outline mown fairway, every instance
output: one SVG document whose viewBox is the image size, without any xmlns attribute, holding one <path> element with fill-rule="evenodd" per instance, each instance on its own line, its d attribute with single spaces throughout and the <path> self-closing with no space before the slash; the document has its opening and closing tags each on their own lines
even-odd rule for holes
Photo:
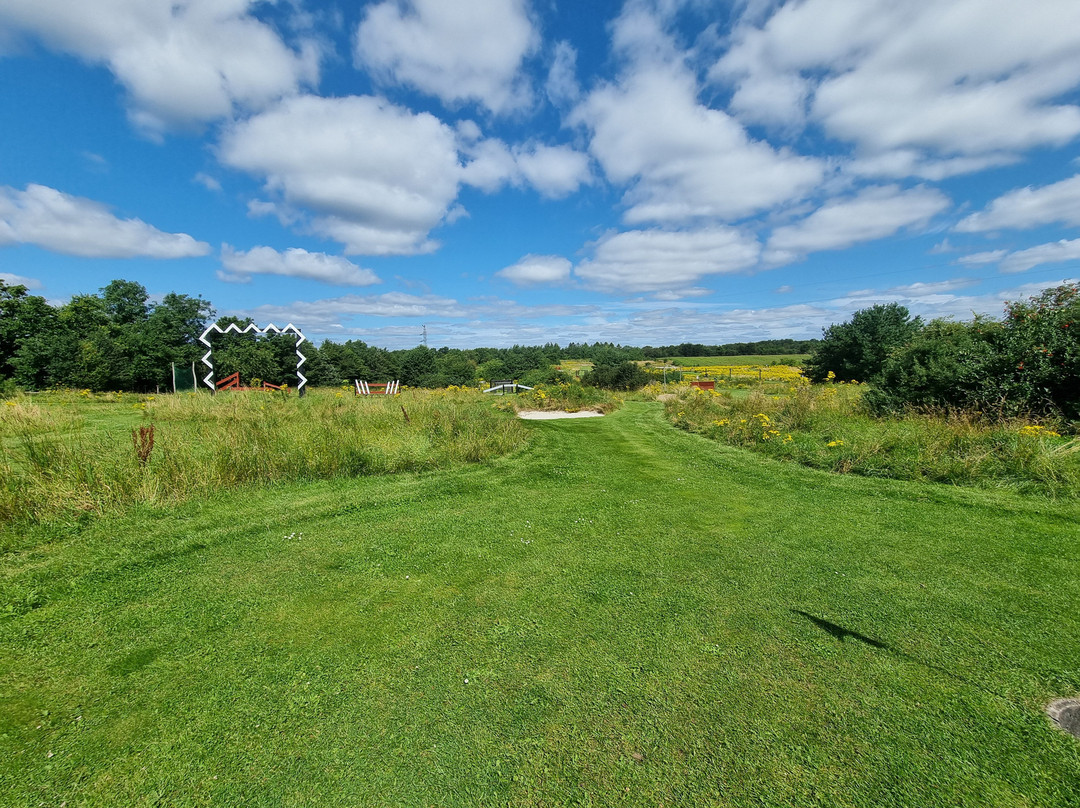
<svg viewBox="0 0 1080 808">
<path fill-rule="evenodd" d="M 824 474 L 724 447 L 670 427 L 657 404 L 631 403 L 605 419 L 530 423 L 531 445 L 511 457 L 459 470 L 248 489 L 162 511 L 92 521 L 4 559 L 0 630 L 0 805 L 122 806 L 643 805 L 1076 806 L 1080 800 L 1080 742 L 1052 728 L 1041 710 L 1050 698 L 1080 695 L 1080 505 L 1004 494 Z"/>
</svg>

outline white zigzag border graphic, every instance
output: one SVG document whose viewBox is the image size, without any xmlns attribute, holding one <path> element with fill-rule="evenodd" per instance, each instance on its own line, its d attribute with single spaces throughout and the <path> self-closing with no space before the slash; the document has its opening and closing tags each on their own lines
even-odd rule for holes
<svg viewBox="0 0 1080 808">
<path fill-rule="evenodd" d="M 240 334 L 254 331 L 258 334 L 263 335 L 273 332 L 279 334 L 292 333 L 296 335 L 297 375 L 299 380 L 297 388 L 299 394 L 303 395 L 307 379 L 299 369 L 307 359 L 298 348 L 306 339 L 300 330 L 290 322 L 285 327 L 281 328 L 272 323 L 263 328 L 252 323 L 242 329 L 234 323 L 229 324 L 224 330 L 216 324 L 210 324 L 198 339 L 209 349 L 202 358 L 202 362 L 210 369 L 208 373 L 202 380 L 211 390 L 217 392 L 213 379 L 213 366 L 210 360 L 212 352 L 212 347 L 207 335 L 214 331 L 220 334 L 231 332 Z"/>
</svg>

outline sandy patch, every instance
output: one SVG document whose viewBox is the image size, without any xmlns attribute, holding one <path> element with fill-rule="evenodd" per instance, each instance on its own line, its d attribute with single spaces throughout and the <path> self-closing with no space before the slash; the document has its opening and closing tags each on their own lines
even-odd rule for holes
<svg viewBox="0 0 1080 808">
<path fill-rule="evenodd" d="M 518 413 L 518 417 L 527 420 L 548 420 L 574 418 L 601 417 L 603 413 L 587 410 L 577 412 L 557 411 L 522 411 Z"/>
</svg>

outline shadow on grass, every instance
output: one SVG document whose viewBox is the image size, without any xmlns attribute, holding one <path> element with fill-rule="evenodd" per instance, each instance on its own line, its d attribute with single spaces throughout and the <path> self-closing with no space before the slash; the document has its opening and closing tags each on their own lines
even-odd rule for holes
<svg viewBox="0 0 1080 808">
<path fill-rule="evenodd" d="M 876 648 L 896 652 L 890 646 L 878 640 L 823 619 L 800 610 L 792 609 L 792 612 L 803 617 L 842 642 L 848 637 Z"/>
<path fill-rule="evenodd" d="M 953 680 L 975 688 L 1018 707 L 1020 706 L 1004 695 L 981 684 L 933 663 L 928 662 L 864 634 L 849 629 L 801 610 L 791 609 L 792 613 L 806 619 L 836 639 L 842 642 L 849 638 L 886 652 L 908 663 L 917 665 L 936 672 Z"/>
</svg>

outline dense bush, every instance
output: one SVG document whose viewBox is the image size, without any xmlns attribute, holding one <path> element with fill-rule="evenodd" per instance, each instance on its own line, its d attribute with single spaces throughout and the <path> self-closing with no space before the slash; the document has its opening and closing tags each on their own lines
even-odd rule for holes
<svg viewBox="0 0 1080 808">
<path fill-rule="evenodd" d="M 865 398 L 868 407 L 879 414 L 908 408 L 942 410 L 978 409 L 984 397 L 985 376 L 993 362 L 993 348 L 983 333 L 996 324 L 979 321 L 967 324 L 936 319 L 915 335 L 911 341 L 888 357 Z"/>
<path fill-rule="evenodd" d="M 1080 420 L 1080 336 L 1076 333 L 1080 325 L 1080 285 L 1068 284 L 1046 290 L 1027 301 L 1007 303 L 1001 327 L 985 331 L 996 347 L 995 365 L 988 381 L 994 385 L 986 393 L 997 399 L 1014 402 L 1030 412 L 1045 414 L 1060 414 L 1071 420 Z"/>
<path fill-rule="evenodd" d="M 824 382 L 832 372 L 838 380 L 864 382 L 879 374 L 891 351 L 907 344 L 921 329 L 922 323 L 919 317 L 912 318 L 907 308 L 897 303 L 876 305 L 856 312 L 849 322 L 833 325 L 824 330 L 822 341 L 805 364 L 807 376 L 814 382 Z"/>
<path fill-rule="evenodd" d="M 610 364 L 598 364 L 582 378 L 584 384 L 605 389 L 627 391 L 641 389 L 653 379 L 639 364 L 629 361 Z"/>
<path fill-rule="evenodd" d="M 965 409 L 1000 418 L 1024 415 L 1080 420 L 1080 291 L 1080 286 L 1072 284 L 1049 289 L 1027 301 L 1008 302 L 1002 322 L 979 319 L 967 324 L 935 320 L 888 357 L 865 400 L 878 413 L 910 408 L 925 409 Z"/>
</svg>

